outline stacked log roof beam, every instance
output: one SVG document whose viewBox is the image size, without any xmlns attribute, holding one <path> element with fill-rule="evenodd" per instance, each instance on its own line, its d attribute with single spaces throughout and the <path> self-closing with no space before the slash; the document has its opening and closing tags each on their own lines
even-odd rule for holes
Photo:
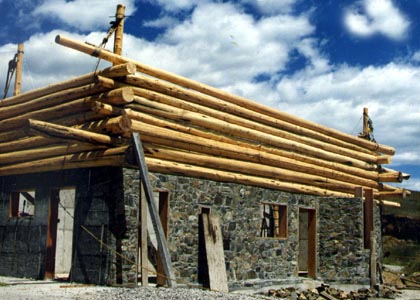
<svg viewBox="0 0 420 300">
<path fill-rule="evenodd" d="M 114 66 L 101 71 L 92 73 L 12 97 L 0 102 L 0 176 L 76 168 L 103 166 L 116 166 L 135 167 L 132 154 L 131 132 L 139 132 L 145 149 L 146 161 L 150 171 L 260 186 L 291 192 L 325 196 L 352 197 L 357 187 L 372 188 L 377 199 L 405 192 L 384 183 L 401 181 L 408 176 L 398 171 L 382 168 L 382 164 L 389 164 L 395 151 L 392 147 L 371 142 L 285 113 L 252 101 L 159 69 L 154 68 L 102 49 L 59 36 L 55 40 L 61 44 L 110 61 Z"/>
</svg>

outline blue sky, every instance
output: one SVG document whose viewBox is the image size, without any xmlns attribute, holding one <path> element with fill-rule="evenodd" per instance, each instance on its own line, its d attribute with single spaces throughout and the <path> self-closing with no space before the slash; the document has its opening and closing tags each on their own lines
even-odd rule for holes
<svg viewBox="0 0 420 300">
<path fill-rule="evenodd" d="M 379 143 L 396 147 L 397 153 L 388 167 L 412 174 L 412 179 L 398 186 L 420 190 L 420 38 L 420 0 L 361 0 L 357 1 L 309 0 L 249 0 L 227 1 L 193 0 L 106 0 L 73 0 L 0 0 L 0 9 L 3 19 L 0 32 L 0 86 L 4 87 L 8 62 L 13 56 L 19 43 L 25 43 L 23 89 L 28 90 L 92 71 L 97 63 L 95 59 L 55 44 L 54 37 L 59 34 L 96 44 L 101 43 L 118 3 L 126 5 L 125 33 L 123 51 L 124 55 L 148 64 L 186 76 L 316 122 L 356 135 L 360 132 L 363 107 L 368 107 L 374 126 L 374 136 Z M 102 62 L 101 67 L 109 66 L 106 62 Z"/>
</svg>

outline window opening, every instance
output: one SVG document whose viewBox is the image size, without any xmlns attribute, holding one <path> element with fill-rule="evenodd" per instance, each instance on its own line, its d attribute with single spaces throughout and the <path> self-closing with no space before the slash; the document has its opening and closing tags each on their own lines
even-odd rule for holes
<svg viewBox="0 0 420 300">
<path fill-rule="evenodd" d="M 9 217 L 30 217 L 34 215 L 35 207 L 35 190 L 28 191 L 19 191 L 11 192 L 10 198 L 10 202 Z"/>
<path fill-rule="evenodd" d="M 266 203 L 262 202 L 261 205 L 261 214 L 262 214 L 260 235 L 261 237 L 282 238 L 287 238 L 287 205 L 276 204 L 270 203 Z"/>
</svg>

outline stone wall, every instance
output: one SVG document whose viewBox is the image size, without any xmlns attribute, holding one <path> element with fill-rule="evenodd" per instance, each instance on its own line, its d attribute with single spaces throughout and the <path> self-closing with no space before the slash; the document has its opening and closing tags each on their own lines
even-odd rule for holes
<svg viewBox="0 0 420 300">
<path fill-rule="evenodd" d="M 299 207 L 304 208 L 315 209 L 317 217 L 317 277 L 324 280 L 333 280 L 352 283 L 365 283 L 368 276 L 368 262 L 369 250 L 363 249 L 363 208 L 361 199 L 333 199 L 287 193 L 263 188 L 170 175 L 151 174 L 151 181 L 154 188 L 170 190 L 170 213 L 169 246 L 176 277 L 185 283 L 197 283 L 198 275 L 198 217 L 201 206 L 210 206 L 212 212 L 220 215 L 228 279 L 231 287 L 255 280 L 259 281 L 274 282 L 278 280 L 296 279 L 298 275 L 299 232 Z M 288 237 L 284 239 L 260 237 L 261 221 L 261 206 L 262 201 L 288 205 Z M 137 199 L 134 195 L 138 189 L 138 171 L 125 169 L 124 174 L 126 191 L 125 196 L 127 222 L 128 228 L 134 228 L 132 223 Z M 130 238 L 127 242 L 127 251 L 134 241 Z M 131 246 L 130 255 L 134 255 L 134 246 Z M 133 274 L 126 276 L 133 278 Z"/>
<path fill-rule="evenodd" d="M 364 249 L 363 212 L 363 202 L 357 198 L 345 199 L 325 198 L 320 200 L 319 211 L 319 276 L 327 281 L 336 281 L 350 283 L 369 283 L 368 276 L 369 250 Z"/>
</svg>

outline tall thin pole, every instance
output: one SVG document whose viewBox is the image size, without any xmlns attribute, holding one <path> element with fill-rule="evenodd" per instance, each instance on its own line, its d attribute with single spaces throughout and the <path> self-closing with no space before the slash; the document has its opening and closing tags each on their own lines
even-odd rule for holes
<svg viewBox="0 0 420 300">
<path fill-rule="evenodd" d="M 114 53 L 120 55 L 122 55 L 123 37 L 124 28 L 125 8 L 122 4 L 118 4 L 117 7 L 115 18 L 116 18 L 115 23 L 116 21 L 117 26 L 115 30 L 114 41 Z M 116 64 L 115 62 L 114 65 Z"/>
<path fill-rule="evenodd" d="M 18 44 L 18 50 L 17 55 L 15 80 L 14 91 L 13 95 L 19 95 L 21 92 L 22 71 L 23 60 L 24 46 L 22 43 L 20 44 Z"/>
</svg>

